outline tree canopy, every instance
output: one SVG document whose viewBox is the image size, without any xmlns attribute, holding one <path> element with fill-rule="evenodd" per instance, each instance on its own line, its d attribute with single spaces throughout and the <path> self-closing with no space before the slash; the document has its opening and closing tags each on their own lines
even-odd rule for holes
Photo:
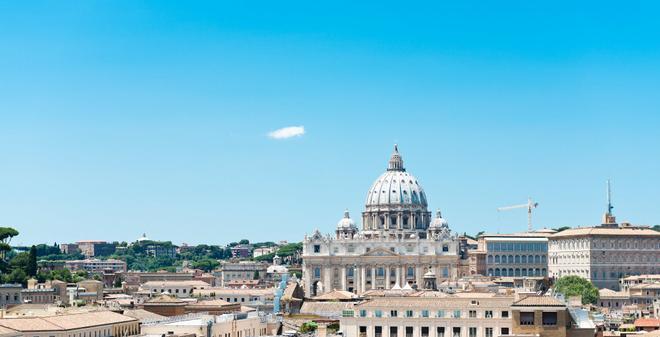
<svg viewBox="0 0 660 337">
<path fill-rule="evenodd" d="M 579 276 L 573 275 L 565 276 L 557 280 L 554 287 L 555 291 L 563 294 L 567 298 L 573 296 L 582 296 L 582 304 L 594 304 L 597 302 L 599 295 L 598 289 L 588 280 Z"/>
</svg>

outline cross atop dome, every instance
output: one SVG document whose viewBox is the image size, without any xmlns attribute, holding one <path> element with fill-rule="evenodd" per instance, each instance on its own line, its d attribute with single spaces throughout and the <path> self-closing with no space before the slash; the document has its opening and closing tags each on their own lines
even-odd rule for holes
<svg viewBox="0 0 660 337">
<path fill-rule="evenodd" d="M 394 145 L 394 150 L 389 161 L 388 170 L 389 171 L 405 171 L 405 169 L 403 165 L 403 161 L 400 154 L 399 153 L 397 144 Z"/>
</svg>

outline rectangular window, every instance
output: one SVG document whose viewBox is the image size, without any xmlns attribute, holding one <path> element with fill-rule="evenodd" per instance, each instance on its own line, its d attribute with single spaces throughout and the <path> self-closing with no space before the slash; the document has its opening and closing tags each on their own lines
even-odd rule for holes
<svg viewBox="0 0 660 337">
<path fill-rule="evenodd" d="M 360 311 L 360 317 L 367 317 L 367 313 L 366 310 L 362 309 Z"/>
<path fill-rule="evenodd" d="M 423 326 L 422 328 L 421 326 L 421 337 L 429 337 L 429 327 L 427 327 Z"/>
<path fill-rule="evenodd" d="M 557 323 L 557 312 L 543 312 L 542 315 L 542 321 L 543 325 L 556 325 Z"/>
<path fill-rule="evenodd" d="M 437 327 L 436 330 L 436 335 L 437 333 L 436 337 L 445 337 L 445 328 L 443 327 Z"/>
<path fill-rule="evenodd" d="M 374 330 L 375 336 L 376 337 L 382 337 L 382 326 L 375 326 Z"/>
<path fill-rule="evenodd" d="M 468 337 L 477 337 L 477 328 L 475 327 L 469 327 L 468 332 Z"/>
<path fill-rule="evenodd" d="M 313 248 L 313 252 L 316 253 L 320 253 L 321 247 L 320 249 L 320 245 L 314 245 Z"/>
<path fill-rule="evenodd" d="M 493 318 L 493 311 L 491 310 L 486 310 L 485 313 L 485 318 Z"/>
<path fill-rule="evenodd" d="M 452 317 L 455 318 L 460 318 L 461 316 L 461 311 L 459 310 L 454 310 L 453 315 Z"/>
<path fill-rule="evenodd" d="M 437 317 L 439 318 L 443 318 L 445 317 L 445 313 L 444 310 L 438 310 L 437 313 Z"/>
<path fill-rule="evenodd" d="M 398 311 L 396 310 L 391 310 L 390 313 L 390 317 L 397 317 L 398 315 Z"/>
<path fill-rule="evenodd" d="M 413 317 L 413 311 L 411 310 L 406 310 L 405 316 L 411 318 L 409 317 Z"/>
<path fill-rule="evenodd" d="M 508 318 L 509 316 L 509 312 L 507 311 L 502 311 L 501 314 L 501 318 Z"/>
<path fill-rule="evenodd" d="M 485 328 L 484 332 L 485 336 L 483 337 L 493 337 L 493 328 L 487 328 L 489 327 Z"/>
<path fill-rule="evenodd" d="M 379 318 L 382 317 L 382 311 L 380 310 L 375 310 L 374 314 L 376 315 L 374 316 Z"/>
<path fill-rule="evenodd" d="M 509 328 L 505 327 L 502 327 L 501 330 L 501 335 L 509 335 Z"/>
<path fill-rule="evenodd" d="M 352 310 L 342 310 L 342 317 L 354 317 L 354 311 Z"/>
<path fill-rule="evenodd" d="M 459 327 L 454 327 L 452 330 L 452 337 L 461 337 L 461 328 Z"/>
<path fill-rule="evenodd" d="M 427 310 L 422 310 L 421 312 L 421 316 L 425 318 L 428 318 L 429 316 L 429 311 Z"/>
<path fill-rule="evenodd" d="M 390 332 L 389 336 L 392 337 L 398 337 L 398 330 L 396 326 L 391 326 L 390 328 Z"/>
<path fill-rule="evenodd" d="M 520 312 L 520 325 L 534 325 L 534 312 Z"/>
<path fill-rule="evenodd" d="M 477 316 L 477 312 L 474 310 L 469 310 L 469 318 L 476 318 Z"/>
<path fill-rule="evenodd" d="M 405 327 L 405 337 L 413 337 L 413 327 L 407 326 L 409 327 Z"/>
</svg>

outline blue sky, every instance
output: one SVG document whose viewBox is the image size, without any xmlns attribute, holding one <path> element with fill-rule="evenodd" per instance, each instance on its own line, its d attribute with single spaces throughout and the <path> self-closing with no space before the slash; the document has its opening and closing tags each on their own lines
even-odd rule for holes
<svg viewBox="0 0 660 337">
<path fill-rule="evenodd" d="M 534 216 L 535 227 L 582 226 L 597 224 L 605 208 L 605 179 L 612 178 L 617 218 L 641 224 L 657 224 L 660 187 L 660 23 L 657 19 L 658 5 L 652 1 L 620 3 L 596 2 L 431 2 L 427 3 L 377 2 L 198 2 L 132 1 L 0 1 L 0 224 L 21 230 L 17 243 L 64 242 L 84 239 L 133 240 L 145 231 L 150 238 L 192 243 L 224 243 L 244 238 L 259 240 L 298 240 L 316 228 L 330 233 L 346 207 L 358 219 L 371 182 L 385 169 L 394 142 L 399 144 L 406 166 L 424 186 L 432 210 L 440 208 L 454 230 L 469 233 L 525 230 L 525 210 L 497 213 L 496 207 L 525 202 L 529 195 L 541 203 Z M 268 137 L 269 132 L 287 126 L 305 126 L 303 136 L 277 140 Z"/>
</svg>

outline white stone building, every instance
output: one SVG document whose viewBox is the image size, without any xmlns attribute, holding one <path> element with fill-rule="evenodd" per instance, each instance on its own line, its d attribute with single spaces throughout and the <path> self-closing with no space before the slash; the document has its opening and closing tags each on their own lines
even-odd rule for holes
<svg viewBox="0 0 660 337">
<path fill-rule="evenodd" d="M 303 282 L 307 296 L 315 296 L 336 289 L 359 293 L 373 289 L 389 289 L 397 285 L 401 286 L 408 284 L 414 287 L 421 287 L 424 274 L 432 269 L 436 275 L 438 282 L 458 276 L 459 252 L 459 243 L 456 235 L 451 233 L 447 222 L 441 216 L 439 210 L 434 218 L 428 210 L 427 198 L 421 185 L 416 178 L 405 169 L 397 147 L 395 146 L 387 171 L 377 178 L 367 193 L 365 209 L 362 215 L 362 230 L 358 230 L 347 210 L 336 226 L 335 235 L 323 235 L 317 230 L 310 236 L 305 236 L 303 243 Z"/>
<path fill-rule="evenodd" d="M 614 217 L 609 213 L 605 213 L 604 224 L 596 227 L 576 228 L 564 230 L 551 236 L 549 240 L 548 264 L 549 276 L 557 278 L 569 275 L 577 275 L 590 280 L 597 287 L 617 290 L 619 286 L 619 279 L 628 275 L 656 274 L 660 273 L 660 233 L 646 227 L 636 227 L 629 224 L 617 224 Z"/>
</svg>

